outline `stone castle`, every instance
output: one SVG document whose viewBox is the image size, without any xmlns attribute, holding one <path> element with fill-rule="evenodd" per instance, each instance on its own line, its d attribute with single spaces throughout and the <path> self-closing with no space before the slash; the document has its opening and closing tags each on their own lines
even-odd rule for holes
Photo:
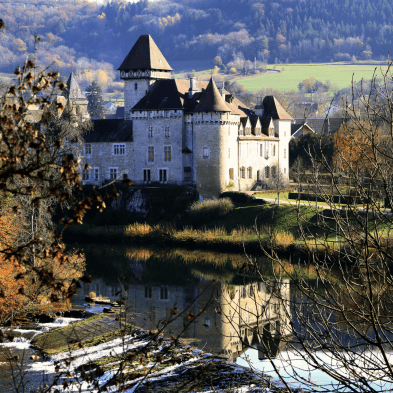
<svg viewBox="0 0 393 393">
<path fill-rule="evenodd" d="M 217 197 L 221 192 L 248 190 L 268 183 L 271 178 L 280 175 L 283 179 L 288 178 L 288 146 L 291 135 L 291 118 L 272 95 L 258 101 L 255 110 L 251 110 L 234 96 L 225 90 L 222 82 L 199 81 L 193 76 L 189 80 L 172 79 L 172 69 L 150 35 L 141 35 L 119 68 L 121 78 L 124 82 L 124 119 L 110 119 L 94 120 L 92 131 L 85 136 L 85 160 L 93 169 L 83 174 L 83 181 L 87 184 L 99 184 L 105 181 L 130 178 L 137 185 L 159 186 L 172 185 L 193 185 L 203 198 Z"/>
</svg>

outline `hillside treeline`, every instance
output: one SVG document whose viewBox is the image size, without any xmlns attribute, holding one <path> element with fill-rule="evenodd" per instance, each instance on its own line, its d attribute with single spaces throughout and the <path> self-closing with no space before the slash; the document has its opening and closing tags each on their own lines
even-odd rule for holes
<svg viewBox="0 0 393 393">
<path fill-rule="evenodd" d="M 140 34 L 151 34 L 168 60 L 212 59 L 218 55 L 224 63 L 232 61 L 234 57 L 267 62 L 319 62 L 349 60 L 385 59 L 392 46 L 393 34 L 393 6 L 390 0 L 345 0 L 341 1 L 333 0 L 162 0 L 153 1 L 143 0 L 136 3 L 114 0 L 103 6 L 83 0 L 60 0 L 55 2 L 40 0 L 25 0 L 20 2 L 0 2 L 0 15 L 7 28 L 0 34 L 0 71 L 11 71 L 16 63 L 21 63 L 34 49 L 34 33 L 38 34 L 42 40 L 37 52 L 38 61 L 42 64 L 53 63 L 60 71 L 72 66 L 81 72 L 86 72 L 86 79 L 112 79 L 115 70 Z"/>
</svg>

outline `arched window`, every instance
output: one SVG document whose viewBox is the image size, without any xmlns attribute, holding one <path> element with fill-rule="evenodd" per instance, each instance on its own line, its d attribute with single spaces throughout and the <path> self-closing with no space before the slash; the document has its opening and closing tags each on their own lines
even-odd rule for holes
<svg viewBox="0 0 393 393">
<path fill-rule="evenodd" d="M 271 173 L 272 177 L 276 177 L 276 171 L 277 173 L 276 168 L 276 166 L 272 166 L 271 171 Z"/>
<path fill-rule="evenodd" d="M 241 167 L 240 170 L 240 177 L 243 179 L 245 179 L 245 167 Z"/>
<path fill-rule="evenodd" d="M 252 167 L 248 167 L 248 171 L 247 169 L 248 174 L 248 178 L 251 179 L 252 179 Z"/>
<path fill-rule="evenodd" d="M 276 154 L 276 147 L 274 144 L 272 147 L 272 156 L 275 156 Z"/>
<path fill-rule="evenodd" d="M 265 178 L 269 178 L 270 176 L 270 168 L 271 167 L 267 166 L 265 168 Z"/>
</svg>

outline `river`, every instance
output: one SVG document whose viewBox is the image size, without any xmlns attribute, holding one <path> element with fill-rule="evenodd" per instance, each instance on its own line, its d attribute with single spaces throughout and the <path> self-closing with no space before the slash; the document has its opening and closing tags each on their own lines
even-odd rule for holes
<svg viewBox="0 0 393 393">
<path fill-rule="evenodd" d="M 121 299 L 124 303 L 123 317 L 128 321 L 146 330 L 159 330 L 167 337 L 180 337 L 192 346 L 224 357 L 231 361 L 268 373 L 277 380 L 277 369 L 294 386 L 305 386 L 297 382 L 299 378 L 312 383 L 316 391 L 351 391 L 344 386 L 334 386 L 335 381 L 325 373 L 310 367 L 306 361 L 308 355 L 293 343 L 292 328 L 300 329 L 293 307 L 296 294 L 291 293 L 291 283 L 284 278 L 274 285 L 271 279 L 274 270 L 268 260 L 260 256 L 253 256 L 259 267 L 259 272 L 252 273 L 245 265 L 246 256 L 242 254 L 216 253 L 197 250 L 115 246 L 91 244 L 75 245 L 83 249 L 87 260 L 87 274 L 91 276 L 92 282 L 83 284 L 72 300 L 74 308 L 83 308 L 94 313 L 110 307 L 86 301 L 87 296 L 115 301 Z M 29 371 L 29 356 L 35 352 L 29 346 L 29 337 L 40 332 L 36 331 L 13 343 L 3 344 L 4 360 L 9 355 L 5 351 L 7 346 L 20 356 L 25 356 Z M 333 367 L 340 368 L 326 351 L 316 351 L 315 355 Z M 8 365 L 2 363 L 0 382 L 12 376 Z M 384 383 L 382 388 L 374 381 L 377 391 L 389 391 L 393 385 Z M 1 392 L 9 392 L 2 387 Z M 31 374 L 30 378 L 40 376 Z"/>
</svg>

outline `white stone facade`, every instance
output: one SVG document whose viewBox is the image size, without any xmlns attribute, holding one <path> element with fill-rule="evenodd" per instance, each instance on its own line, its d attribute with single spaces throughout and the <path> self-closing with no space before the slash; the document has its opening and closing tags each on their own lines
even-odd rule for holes
<svg viewBox="0 0 393 393">
<path fill-rule="evenodd" d="M 289 142 L 291 135 L 291 118 L 274 98 L 270 96 L 259 102 L 255 113 L 221 87 L 217 89 L 213 81 L 200 83 L 194 78 L 188 81 L 170 79 L 170 67 L 149 36 L 141 36 L 131 54 L 148 42 L 155 64 L 164 64 L 163 69 L 134 69 L 139 64 L 151 64 L 144 59 L 129 55 L 123 63 L 120 76 L 124 80 L 125 124 L 132 131 L 110 135 L 111 127 L 106 136 L 101 127 L 95 138 L 94 131 L 89 137 L 86 160 L 93 169 L 83 177 L 86 184 L 113 180 L 115 174 L 120 179 L 125 175 L 137 184 L 156 185 L 194 185 L 203 198 L 218 197 L 223 191 L 242 191 L 267 184 L 269 178 L 280 170 L 284 178 L 289 176 Z"/>
</svg>

